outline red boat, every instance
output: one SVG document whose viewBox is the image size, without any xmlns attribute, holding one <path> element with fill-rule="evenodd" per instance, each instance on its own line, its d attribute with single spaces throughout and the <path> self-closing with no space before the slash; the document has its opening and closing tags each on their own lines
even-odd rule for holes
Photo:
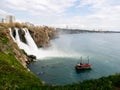
<svg viewBox="0 0 120 90">
<path fill-rule="evenodd" d="M 78 70 L 79 70 L 91 69 L 91 64 L 85 63 L 79 63 L 81 64 L 76 64 L 75 68 Z"/>
<path fill-rule="evenodd" d="M 75 70 L 84 70 L 91 69 L 91 64 L 89 64 L 89 56 L 88 59 L 88 63 L 82 63 L 82 56 L 81 58 L 81 62 L 77 64 L 76 64 L 75 68 L 77 69 Z"/>
</svg>

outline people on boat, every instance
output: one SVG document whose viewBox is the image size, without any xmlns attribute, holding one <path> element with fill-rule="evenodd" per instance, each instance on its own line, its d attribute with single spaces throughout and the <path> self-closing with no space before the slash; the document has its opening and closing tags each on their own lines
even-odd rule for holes
<svg viewBox="0 0 120 90">
<path fill-rule="evenodd" d="M 89 64 L 89 56 L 88 59 L 88 63 L 82 63 L 82 56 L 81 58 L 81 62 L 77 64 L 76 64 L 75 68 L 78 70 L 92 69 L 91 68 L 91 64 Z"/>
<path fill-rule="evenodd" d="M 80 64 L 81 65 L 82 65 L 81 61 Z"/>
</svg>

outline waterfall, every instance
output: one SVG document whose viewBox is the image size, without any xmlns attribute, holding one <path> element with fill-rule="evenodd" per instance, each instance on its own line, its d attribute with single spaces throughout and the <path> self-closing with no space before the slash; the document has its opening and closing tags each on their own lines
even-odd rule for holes
<svg viewBox="0 0 120 90">
<path fill-rule="evenodd" d="M 15 38 L 13 37 L 11 28 L 9 28 L 10 34 L 10 35 L 15 42 Z"/>
<path fill-rule="evenodd" d="M 18 44 L 19 48 L 24 50 L 28 55 L 32 54 L 29 48 L 29 46 L 21 41 L 20 38 L 18 31 L 20 29 L 16 28 L 15 29 L 16 35 L 15 39 L 17 44 Z"/>
<path fill-rule="evenodd" d="M 51 57 L 67 57 L 79 56 L 81 55 L 75 53 L 71 53 L 65 52 L 64 50 L 60 50 L 57 46 L 56 48 L 57 45 L 53 43 L 53 46 L 50 48 L 46 50 L 42 49 L 43 48 L 38 48 L 35 42 L 31 36 L 29 30 L 26 28 L 22 28 L 21 31 L 22 29 L 25 33 L 24 37 L 25 37 L 27 43 L 25 43 L 21 41 L 19 31 L 18 33 L 19 29 L 17 28 L 15 28 L 15 32 L 16 34 L 14 38 L 13 36 L 12 29 L 9 29 L 10 33 L 11 36 L 14 41 L 15 42 L 16 42 L 20 49 L 23 49 L 28 55 L 32 55 L 36 56 L 37 59 L 39 59 Z"/>
<path fill-rule="evenodd" d="M 30 34 L 27 28 L 23 28 L 23 29 L 25 32 L 25 36 L 27 43 L 32 51 L 35 53 L 38 52 L 38 48 L 36 44 Z"/>
<path fill-rule="evenodd" d="M 16 42 L 20 49 L 22 49 L 29 55 L 35 55 L 38 59 L 38 50 L 37 46 L 34 41 L 29 32 L 27 28 L 23 28 L 22 30 L 24 30 L 25 34 L 25 38 L 27 42 L 27 44 L 21 41 L 20 39 L 19 32 L 18 33 L 19 29 L 17 28 L 15 28 L 15 32 L 16 34 L 15 39 L 12 34 L 12 31 L 13 30 L 9 29 L 10 31 L 10 35 L 15 42 Z"/>
<path fill-rule="evenodd" d="M 20 29 L 16 28 L 15 27 L 16 37 L 15 35 L 16 42 L 19 44 L 17 45 L 21 44 L 21 42 L 18 31 Z M 20 46 L 21 48 L 21 45 Z"/>
</svg>

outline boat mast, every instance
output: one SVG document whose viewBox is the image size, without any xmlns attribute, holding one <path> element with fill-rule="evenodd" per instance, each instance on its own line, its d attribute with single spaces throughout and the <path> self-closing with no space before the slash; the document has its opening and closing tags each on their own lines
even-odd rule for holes
<svg viewBox="0 0 120 90">
<path fill-rule="evenodd" d="M 88 60 L 88 65 L 89 63 L 89 56 L 87 56 Z"/>
<path fill-rule="evenodd" d="M 80 61 L 81 59 L 81 64 L 82 62 L 82 55 Z"/>
</svg>

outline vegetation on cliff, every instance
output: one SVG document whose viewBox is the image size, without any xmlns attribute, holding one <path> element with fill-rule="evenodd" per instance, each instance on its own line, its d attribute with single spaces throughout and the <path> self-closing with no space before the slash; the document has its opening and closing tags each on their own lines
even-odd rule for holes
<svg viewBox="0 0 120 90">
<path fill-rule="evenodd" d="M 34 74 L 27 70 L 27 68 L 23 67 L 25 65 L 21 65 L 21 62 L 24 62 L 25 58 L 26 58 L 23 53 L 13 41 L 10 36 L 9 33 L 9 31 L 2 27 L 0 27 L 0 90 L 114 90 L 118 89 L 119 90 L 120 86 L 120 74 L 112 75 L 107 77 L 103 77 L 99 79 L 91 80 L 89 80 L 82 82 L 75 84 L 77 83 L 70 84 L 72 85 L 58 86 L 52 86 L 46 85 L 41 82 L 39 78 L 37 78 Z"/>
<path fill-rule="evenodd" d="M 20 29 L 23 28 L 28 28 L 28 30 L 29 30 L 31 35 L 38 47 L 45 47 L 50 45 L 50 42 L 49 41 L 54 38 L 56 37 L 56 33 L 57 33 L 55 29 L 51 27 L 43 26 L 32 26 L 22 23 L 1 23 L 0 26 L 6 28 L 6 29 L 11 28 L 12 28 L 13 32 L 15 28 L 19 28 L 20 30 L 19 32 L 21 33 L 19 33 L 21 38 L 24 43 L 25 41 L 26 40 L 22 37 L 24 37 L 24 33 L 23 30 Z"/>
<path fill-rule="evenodd" d="M 8 35 L 6 30 L 2 30 L 1 28 L 0 33 L 0 90 L 13 90 L 26 87 L 27 86 L 35 87 L 37 86 L 41 86 L 41 83 L 39 79 L 24 67 L 23 66 L 20 62 L 21 62 L 20 60 L 20 58 L 25 59 L 21 57 L 23 56 L 20 57 L 18 54 L 19 57 L 19 59 L 17 59 L 17 55 L 14 54 L 16 54 L 21 53 L 22 56 L 22 54 L 21 49 L 20 51 L 17 47 L 15 52 L 14 49 L 16 49 L 12 47 L 16 47 L 16 44 L 11 41 L 9 35 Z"/>
</svg>

